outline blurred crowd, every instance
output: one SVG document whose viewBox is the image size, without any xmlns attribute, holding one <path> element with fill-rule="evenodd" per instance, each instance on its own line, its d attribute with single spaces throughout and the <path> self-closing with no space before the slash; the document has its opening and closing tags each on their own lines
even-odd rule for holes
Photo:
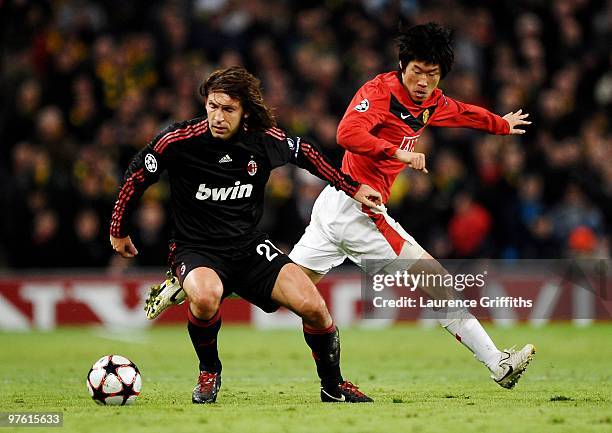
<svg viewBox="0 0 612 433">
<path fill-rule="evenodd" d="M 411 0 L 312 1 L 264 0 L 123 1 L 64 0 L 42 1 L 15 0 L 0 3 L 2 22 L 0 142 L 0 268 L 105 267 L 120 269 L 129 263 L 113 256 L 108 240 L 110 214 L 121 180 L 130 158 L 166 125 L 205 113 L 196 92 L 200 82 L 214 69 L 242 63 L 263 81 L 266 103 L 275 108 L 279 126 L 294 134 L 310 136 L 339 164 L 344 151 L 335 144 L 336 127 L 355 91 L 374 75 L 398 68 L 394 38 L 400 17 L 411 23 L 437 21 L 455 29 L 455 66 L 440 88 L 456 99 L 481 105 L 501 115 L 523 107 L 534 122 L 524 136 L 500 137 L 463 129 L 429 128 L 415 149 L 426 154 L 429 175 L 406 170 L 399 176 L 388 205 L 389 213 L 436 257 L 551 258 L 574 256 L 609 257 L 612 214 L 612 50 L 612 0 L 561 0 L 439 1 Z M 285 250 L 289 250 L 308 224 L 312 204 L 324 184 L 302 170 L 287 165 L 271 173 L 262 228 Z M 162 266 L 166 259 L 170 219 L 167 182 L 163 181 L 147 190 L 136 213 L 132 237 L 141 254 L 128 266 Z"/>
</svg>

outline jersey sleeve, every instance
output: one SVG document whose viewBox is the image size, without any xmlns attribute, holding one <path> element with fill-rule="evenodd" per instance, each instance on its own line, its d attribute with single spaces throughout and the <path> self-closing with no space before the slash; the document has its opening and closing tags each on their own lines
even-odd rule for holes
<svg viewBox="0 0 612 433">
<path fill-rule="evenodd" d="M 509 126 L 508 122 L 498 115 L 491 112 L 484 108 L 455 100 L 445 95 L 442 95 L 435 112 L 430 121 L 430 125 L 434 126 L 451 127 L 465 127 L 479 130 L 498 135 L 507 135 L 509 132 Z"/>
<path fill-rule="evenodd" d="M 339 168 L 335 167 L 316 144 L 309 141 L 304 140 L 300 137 L 288 137 L 285 132 L 277 128 L 273 128 L 265 133 L 266 141 L 265 146 L 272 168 L 291 163 L 308 171 L 319 178 L 328 182 L 335 188 L 344 192 L 352 198 L 358 190 L 361 185 L 350 176 L 342 172 Z"/>
<path fill-rule="evenodd" d="M 379 83 L 374 81 L 370 81 L 360 88 L 353 98 L 344 115 L 338 127 L 337 134 L 337 141 L 340 146 L 350 152 L 367 156 L 375 160 L 382 160 L 392 158 L 398 147 L 383 139 L 375 136 L 372 132 L 384 122 L 385 116 L 389 109 L 390 99 L 390 90 Z"/>
<path fill-rule="evenodd" d="M 158 181 L 161 175 L 166 168 L 166 162 L 168 154 L 168 150 L 164 144 L 164 140 L 171 132 L 166 133 L 162 132 L 145 147 L 136 154 L 131 161 L 125 173 L 112 214 L 110 228 L 110 233 L 112 237 L 122 238 L 127 236 L 130 231 L 130 224 L 131 216 L 139 200 L 147 188 Z"/>
</svg>

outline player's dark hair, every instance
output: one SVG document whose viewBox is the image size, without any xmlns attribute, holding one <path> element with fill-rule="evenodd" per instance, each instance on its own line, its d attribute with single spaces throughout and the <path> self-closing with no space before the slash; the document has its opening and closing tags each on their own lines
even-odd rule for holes
<svg viewBox="0 0 612 433">
<path fill-rule="evenodd" d="M 399 48 L 399 59 L 402 71 L 406 68 L 409 62 L 413 60 L 421 61 L 426 63 L 439 65 L 442 80 L 451 69 L 454 61 L 454 53 L 452 45 L 453 39 L 453 34 L 451 30 L 432 22 L 425 24 L 410 27 L 402 22 L 399 23 L 399 35 L 396 40 Z"/>
<path fill-rule="evenodd" d="M 199 91 L 205 102 L 209 94 L 217 92 L 224 93 L 233 98 L 241 101 L 243 108 L 248 115 L 244 120 L 249 129 L 253 131 L 262 131 L 272 127 L 276 126 L 276 120 L 270 108 L 265 105 L 263 98 L 261 84 L 260 80 L 250 73 L 243 66 L 233 66 L 228 68 L 214 71 L 208 78 L 201 83 Z"/>
</svg>

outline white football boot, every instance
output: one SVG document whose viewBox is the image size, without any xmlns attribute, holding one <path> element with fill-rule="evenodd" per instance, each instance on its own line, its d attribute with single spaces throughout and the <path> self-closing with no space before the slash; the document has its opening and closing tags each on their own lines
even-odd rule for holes
<svg viewBox="0 0 612 433">
<path fill-rule="evenodd" d="M 508 389 L 512 389 L 518 381 L 532 359 L 536 351 L 534 346 L 531 344 L 527 344 L 519 351 L 515 351 L 514 348 L 508 349 L 501 352 L 501 358 L 498 365 L 498 372 L 491 375 L 491 378 L 501 386 Z"/>
<path fill-rule="evenodd" d="M 151 286 L 146 300 L 144 309 L 146 313 L 146 317 L 151 320 L 159 316 L 164 310 L 173 305 L 181 305 L 185 300 L 186 295 L 181 287 L 177 277 L 173 275 L 171 271 L 167 271 L 166 274 L 167 279 L 163 283 Z"/>
</svg>

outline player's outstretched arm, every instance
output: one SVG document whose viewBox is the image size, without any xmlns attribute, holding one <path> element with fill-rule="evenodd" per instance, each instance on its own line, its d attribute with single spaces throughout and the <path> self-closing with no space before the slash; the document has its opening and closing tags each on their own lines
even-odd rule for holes
<svg viewBox="0 0 612 433">
<path fill-rule="evenodd" d="M 124 258 L 130 258 L 136 256 L 138 252 L 133 243 L 130 237 L 131 236 L 127 236 L 122 238 L 118 238 L 111 235 L 110 237 L 110 241 L 112 248 Z"/>
<path fill-rule="evenodd" d="M 361 184 L 359 188 L 353 197 L 357 201 L 369 207 L 374 207 L 378 206 L 382 204 L 382 194 L 366 184 Z"/>
<path fill-rule="evenodd" d="M 503 116 L 503 119 L 507 121 L 509 125 L 509 135 L 518 135 L 523 134 L 526 132 L 524 129 L 518 128 L 518 126 L 525 125 L 529 125 L 533 122 L 525 120 L 529 115 L 529 113 L 522 113 L 522 109 L 517 110 L 519 111 L 514 112 L 510 112 Z"/>
<path fill-rule="evenodd" d="M 521 110 L 509 113 L 502 117 L 482 107 L 458 101 L 443 94 L 435 112 L 432 116 L 429 122 L 429 126 L 454 127 L 464 127 L 483 131 L 492 134 L 500 135 L 517 134 L 523 134 L 525 130 L 516 127 L 532 123 L 524 119 L 529 115 L 527 113 L 523 114 Z"/>
</svg>

